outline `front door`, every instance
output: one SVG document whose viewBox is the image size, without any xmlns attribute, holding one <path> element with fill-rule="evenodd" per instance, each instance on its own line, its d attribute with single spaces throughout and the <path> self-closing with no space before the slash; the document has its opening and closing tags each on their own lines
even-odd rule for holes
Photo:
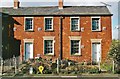
<svg viewBox="0 0 120 79">
<path fill-rule="evenodd" d="M 92 62 L 97 62 L 95 63 L 100 62 L 101 58 L 101 44 L 99 43 L 92 43 Z"/>
<path fill-rule="evenodd" d="M 33 57 L 33 43 L 25 43 L 25 60 L 32 59 Z"/>
</svg>

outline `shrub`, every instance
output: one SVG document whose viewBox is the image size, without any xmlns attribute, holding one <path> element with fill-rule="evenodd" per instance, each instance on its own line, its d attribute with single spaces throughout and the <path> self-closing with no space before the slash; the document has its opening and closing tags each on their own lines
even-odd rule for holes
<svg viewBox="0 0 120 79">
<path fill-rule="evenodd" d="M 82 65 L 77 65 L 79 66 L 73 66 L 67 67 L 65 72 L 69 72 L 68 71 L 73 73 L 77 73 L 75 74 L 80 73 L 99 73 L 99 68 L 95 66 Z"/>
<path fill-rule="evenodd" d="M 115 62 L 116 65 L 117 63 L 117 72 L 120 72 L 120 40 L 113 40 L 112 43 L 109 53 L 109 55 Z"/>
<path fill-rule="evenodd" d="M 91 61 L 89 61 L 88 60 L 87 65 L 91 65 Z"/>
<path fill-rule="evenodd" d="M 63 60 L 61 65 L 60 68 L 60 73 L 65 74 L 74 74 L 87 73 L 91 73 L 91 74 L 95 73 L 99 73 L 99 68 L 95 66 L 91 66 L 90 64 L 92 64 L 90 62 L 86 62 L 86 65 L 84 65 L 84 62 L 80 63 L 77 63 L 77 65 L 74 61 L 68 60 Z M 56 62 L 52 63 L 51 64 L 51 60 L 40 59 L 36 59 L 34 60 L 30 60 L 28 63 L 27 61 L 25 66 L 21 68 L 21 70 L 23 73 L 24 74 L 29 74 L 29 70 L 32 65 L 33 68 L 33 74 L 40 74 L 38 67 L 42 65 L 44 67 L 43 74 L 57 74 L 57 66 Z M 70 64 L 68 67 L 68 62 L 70 62 Z"/>
<path fill-rule="evenodd" d="M 112 64 L 108 63 L 110 64 L 106 63 L 102 63 L 104 64 L 101 64 L 101 69 L 104 69 L 109 73 L 113 72 L 112 71 Z"/>
<path fill-rule="evenodd" d="M 95 73 L 99 73 L 99 69 L 96 67 L 88 69 L 88 73 L 92 73 L 91 74 Z"/>
</svg>

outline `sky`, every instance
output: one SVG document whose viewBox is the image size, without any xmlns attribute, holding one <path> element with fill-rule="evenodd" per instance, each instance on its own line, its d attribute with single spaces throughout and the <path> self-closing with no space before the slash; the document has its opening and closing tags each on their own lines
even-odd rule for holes
<svg viewBox="0 0 120 79">
<path fill-rule="evenodd" d="M 119 16 L 118 18 L 118 7 L 118 3 L 120 0 L 64 0 L 64 6 L 105 6 L 105 4 L 109 5 L 107 6 L 111 13 L 113 14 L 112 19 L 112 39 L 118 39 L 118 27 L 120 27 L 120 25 L 118 25 L 118 19 L 119 17 L 120 18 Z M 58 6 L 58 0 L 19 0 L 20 2 L 20 7 L 30 7 L 35 6 L 33 7 L 40 6 Z M 10 1 L 6 0 L 0 0 L 0 7 L 13 7 L 13 0 L 8 0 Z M 110 5 L 112 6 L 109 6 Z"/>
</svg>

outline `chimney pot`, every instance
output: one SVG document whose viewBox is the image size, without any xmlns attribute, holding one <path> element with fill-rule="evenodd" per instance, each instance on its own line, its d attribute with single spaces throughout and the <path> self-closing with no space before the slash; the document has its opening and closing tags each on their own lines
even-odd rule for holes
<svg viewBox="0 0 120 79">
<path fill-rule="evenodd" d="M 59 9 L 63 9 L 63 0 L 59 0 Z"/>
<path fill-rule="evenodd" d="M 14 0 L 14 9 L 18 9 L 19 7 L 20 2 L 18 0 Z"/>
</svg>

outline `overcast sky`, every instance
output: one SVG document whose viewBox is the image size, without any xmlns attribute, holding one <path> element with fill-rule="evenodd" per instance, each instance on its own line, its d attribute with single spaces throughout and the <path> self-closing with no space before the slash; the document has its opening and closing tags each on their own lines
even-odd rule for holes
<svg viewBox="0 0 120 79">
<path fill-rule="evenodd" d="M 120 0 L 64 0 L 64 6 L 102 6 L 106 5 L 102 3 L 105 3 L 110 5 L 112 6 L 108 6 L 108 7 L 110 11 L 113 15 L 112 20 L 112 35 L 113 39 L 116 38 L 117 40 L 118 36 L 118 30 L 117 32 L 118 23 L 118 3 Z M 20 2 L 20 6 L 23 7 L 30 7 L 35 6 L 33 7 L 40 6 L 57 6 L 58 4 L 58 0 L 19 0 Z M 0 0 L 0 7 L 13 7 L 13 0 Z"/>
</svg>

